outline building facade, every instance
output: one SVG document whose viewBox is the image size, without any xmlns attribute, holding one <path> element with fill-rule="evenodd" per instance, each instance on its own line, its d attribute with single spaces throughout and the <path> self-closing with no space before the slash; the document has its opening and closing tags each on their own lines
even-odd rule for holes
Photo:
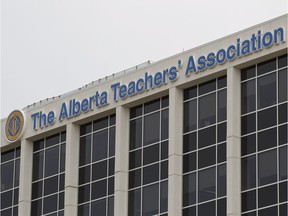
<svg viewBox="0 0 288 216">
<path fill-rule="evenodd" d="M 288 190 L 288 164 L 287 160 L 288 148 L 287 110 L 288 98 L 287 34 L 288 16 L 285 15 L 154 63 L 148 62 L 130 69 L 93 82 L 74 91 L 38 102 L 28 106 L 22 110 L 15 110 L 6 118 L 1 120 L 1 197 L 0 216 L 149 216 L 287 216 Z"/>
</svg>

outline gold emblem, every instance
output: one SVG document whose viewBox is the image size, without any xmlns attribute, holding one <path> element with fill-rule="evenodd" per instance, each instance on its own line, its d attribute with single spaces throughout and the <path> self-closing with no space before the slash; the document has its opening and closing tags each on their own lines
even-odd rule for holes
<svg viewBox="0 0 288 216">
<path fill-rule="evenodd" d="M 18 110 L 15 110 L 9 115 L 6 121 L 5 128 L 5 133 L 6 137 L 9 142 L 14 142 L 18 140 L 22 134 L 24 127 L 24 116 L 22 112 Z"/>
</svg>

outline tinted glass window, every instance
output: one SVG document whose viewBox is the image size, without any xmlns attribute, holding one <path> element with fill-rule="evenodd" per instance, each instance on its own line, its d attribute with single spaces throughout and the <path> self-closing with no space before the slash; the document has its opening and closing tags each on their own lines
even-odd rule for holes
<svg viewBox="0 0 288 216">
<path fill-rule="evenodd" d="M 258 89 L 257 87 L 258 95 L 257 99 L 258 103 L 258 109 L 264 108 L 268 106 L 270 106 L 276 103 L 276 75 L 277 74 L 274 73 L 258 78 Z"/>
<path fill-rule="evenodd" d="M 216 121 L 216 108 L 215 110 L 216 104 L 216 95 L 217 94 L 213 93 L 200 98 L 199 99 L 199 127 L 202 127 L 210 125 L 215 123 Z"/>
<path fill-rule="evenodd" d="M 253 188 L 256 186 L 256 158 L 255 156 L 251 156 L 241 160 L 241 174 L 242 190 Z"/>
<path fill-rule="evenodd" d="M 184 104 L 184 116 L 185 114 L 184 123 L 184 129 L 183 127 L 184 132 L 186 132 L 194 130 L 197 128 L 197 100 L 193 100 Z"/>
<path fill-rule="evenodd" d="M 191 205 L 196 203 L 196 173 L 191 173 L 191 174 L 183 176 L 183 206 L 186 206 Z"/>
<path fill-rule="evenodd" d="M 275 182 L 276 180 L 277 182 L 277 154 L 276 150 L 271 150 L 273 151 L 270 151 L 259 154 L 258 159 L 258 165 L 259 169 L 258 173 L 259 177 L 258 176 L 259 182 L 258 180 L 258 185 L 263 185 Z"/>
<path fill-rule="evenodd" d="M 158 112 L 145 116 L 144 119 L 144 145 L 146 145 L 159 141 L 160 137 L 160 112 Z"/>
<path fill-rule="evenodd" d="M 269 60 L 264 62 L 257 65 L 257 75 L 261 75 L 268 72 L 272 71 L 276 69 L 276 59 L 271 59 L 273 60 Z"/>
<path fill-rule="evenodd" d="M 244 114 L 255 110 L 256 108 L 256 89 L 255 80 L 250 80 L 252 81 L 245 82 L 241 84 L 241 113 Z"/>
<path fill-rule="evenodd" d="M 199 171 L 199 179 L 198 184 L 199 182 L 198 191 L 199 189 L 198 196 L 199 202 L 208 201 L 206 200 L 214 199 L 216 194 L 215 195 L 216 189 L 216 184 L 215 180 L 216 174 L 216 169 L 214 168 L 210 168 L 205 170 Z"/>
</svg>

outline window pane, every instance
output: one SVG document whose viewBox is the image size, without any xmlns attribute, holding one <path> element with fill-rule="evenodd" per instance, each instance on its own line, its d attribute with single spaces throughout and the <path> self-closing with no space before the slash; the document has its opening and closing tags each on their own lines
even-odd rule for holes
<svg viewBox="0 0 288 216">
<path fill-rule="evenodd" d="M 256 73 L 256 68 L 254 64 L 253 66 L 246 68 L 242 70 L 241 71 L 241 81 L 252 78 L 253 77 L 255 77 Z"/>
<path fill-rule="evenodd" d="M 207 203 L 200 205 L 199 204 L 198 211 L 198 216 L 216 216 L 216 210 L 215 201 Z"/>
<path fill-rule="evenodd" d="M 223 216 L 227 215 L 227 209 L 226 198 L 224 198 L 217 201 L 217 216 Z"/>
<path fill-rule="evenodd" d="M 141 115 L 142 115 L 142 105 L 141 105 L 134 107 L 130 109 L 130 119 L 137 117 Z"/>
<path fill-rule="evenodd" d="M 161 213 L 164 212 L 168 211 L 168 181 L 165 181 L 161 183 L 160 188 L 160 211 Z"/>
<path fill-rule="evenodd" d="M 287 73 L 287 67 L 286 69 L 280 70 L 279 73 L 278 78 L 279 82 L 278 86 L 279 94 L 278 92 L 279 102 L 283 102 L 287 100 L 287 78 L 288 80 Z"/>
<path fill-rule="evenodd" d="M 256 152 L 256 134 L 254 134 L 244 137 L 241 138 L 241 154 L 242 156 Z"/>
<path fill-rule="evenodd" d="M 212 91 L 216 90 L 216 80 L 213 80 L 206 82 L 199 85 L 199 95 L 205 94 Z"/>
<path fill-rule="evenodd" d="M 278 211 L 277 207 L 270 207 L 272 208 L 262 209 L 264 210 L 259 210 L 258 215 L 259 216 L 269 216 L 276 215 L 274 216 L 278 215 Z"/>
<path fill-rule="evenodd" d="M 159 144 L 158 144 L 144 148 L 143 153 L 143 165 L 145 165 L 159 161 Z"/>
<path fill-rule="evenodd" d="M 196 206 L 192 207 L 184 209 L 183 208 L 182 216 L 196 216 Z"/>
<path fill-rule="evenodd" d="M 92 130 L 92 126 L 91 122 L 80 126 L 80 136 L 91 132 Z"/>
<path fill-rule="evenodd" d="M 278 68 L 281 68 L 287 66 L 287 53 L 286 55 L 280 56 L 278 59 Z"/>
<path fill-rule="evenodd" d="M 227 112 L 227 93 L 226 88 L 225 90 L 219 91 L 218 94 L 218 122 L 226 120 Z"/>
<path fill-rule="evenodd" d="M 91 207 L 91 214 L 93 215 L 102 216 L 106 216 L 106 199 L 103 199 L 98 201 L 92 202 Z"/>
<path fill-rule="evenodd" d="M 227 131 L 226 123 L 221 123 L 223 124 L 218 124 L 217 137 L 217 142 L 221 142 L 226 141 Z"/>
<path fill-rule="evenodd" d="M 114 197 L 109 197 L 108 200 L 108 216 L 114 216 Z"/>
<path fill-rule="evenodd" d="M 241 119 L 241 133 L 242 135 L 250 133 L 256 131 L 256 117 L 255 113 L 245 116 L 244 115 Z"/>
<path fill-rule="evenodd" d="M 166 96 L 162 98 L 162 103 L 161 108 L 164 108 L 169 106 L 169 96 Z"/>
<path fill-rule="evenodd" d="M 273 59 L 266 61 L 257 65 L 257 74 L 260 75 L 261 75 L 268 72 L 272 71 L 276 69 L 276 59 Z"/>
<path fill-rule="evenodd" d="M 107 195 L 107 180 L 105 179 L 106 180 L 99 181 L 92 184 L 92 197 L 90 198 L 94 199 L 97 199 L 103 197 Z"/>
<path fill-rule="evenodd" d="M 183 206 L 186 206 L 191 205 L 196 203 L 196 173 L 191 173 L 193 174 L 185 175 L 183 178 Z"/>
<path fill-rule="evenodd" d="M 254 191 L 250 191 L 248 192 L 242 193 L 242 212 L 244 212 L 252 210 L 256 208 L 256 190 L 252 190 Z"/>
<path fill-rule="evenodd" d="M 144 145 L 147 145 L 159 141 L 160 137 L 160 112 L 156 112 L 156 113 L 151 114 L 144 117 Z"/>
<path fill-rule="evenodd" d="M 216 127 L 214 126 L 207 128 L 199 131 L 198 134 L 198 148 L 201 148 L 212 145 L 216 143 Z"/>
<path fill-rule="evenodd" d="M 279 120 L 279 124 L 284 123 L 288 121 L 287 114 L 288 113 L 287 109 L 288 111 L 287 107 L 287 103 L 280 105 L 279 108 L 279 115 L 278 113 L 279 117 L 278 116 Z"/>
<path fill-rule="evenodd" d="M 135 120 L 134 120 L 130 122 L 130 150 L 132 150 L 136 148 L 138 148 L 142 146 L 142 119 L 140 118 Z"/>
<path fill-rule="evenodd" d="M 267 109 L 263 111 L 258 112 L 258 130 L 264 129 L 275 125 L 277 124 L 277 107 L 272 107 L 274 108 Z"/>
<path fill-rule="evenodd" d="M 157 110 L 160 109 L 160 99 L 157 99 L 155 100 L 144 104 L 144 114 L 146 114 Z"/>
<path fill-rule="evenodd" d="M 90 200 L 90 185 L 84 185 L 86 186 L 79 187 L 78 192 L 78 202 L 79 204 L 84 202 L 88 202 L 86 201 Z"/>
<path fill-rule="evenodd" d="M 277 145 L 277 128 L 272 128 L 274 129 L 271 129 L 258 133 L 258 151 L 264 150 L 265 149 L 271 148 Z"/>
<path fill-rule="evenodd" d="M 217 80 L 217 83 L 218 87 L 217 88 L 219 89 L 227 86 L 227 76 L 221 76 L 223 77 L 219 77 Z"/>
<path fill-rule="evenodd" d="M 58 173 L 59 171 L 59 146 L 58 146 L 45 150 L 45 177 L 47 177 Z"/>
<path fill-rule="evenodd" d="M 258 155 L 258 170 L 259 179 L 258 183 L 260 186 L 263 185 L 275 182 L 276 180 L 277 182 L 277 154 L 276 150 L 272 150 L 272 151 L 265 152 Z"/>
<path fill-rule="evenodd" d="M 57 195 L 55 195 L 48 197 L 44 198 L 43 212 L 44 214 L 58 210 L 57 209 Z"/>
<path fill-rule="evenodd" d="M 31 216 L 40 216 L 42 211 L 42 199 L 34 201 L 31 203 Z"/>
<path fill-rule="evenodd" d="M 283 125 L 279 127 L 279 145 L 282 145 L 287 143 L 288 133 L 287 124 L 285 125 Z"/>
<path fill-rule="evenodd" d="M 202 168 L 216 164 L 216 147 L 214 146 L 215 147 L 207 148 L 198 152 L 198 169 Z M 183 165 L 184 167 L 184 164 Z"/>
<path fill-rule="evenodd" d="M 90 182 L 90 171 L 91 167 L 89 166 L 85 166 L 87 167 L 81 168 L 79 170 L 79 185 L 84 184 Z"/>
<path fill-rule="evenodd" d="M 33 183 L 32 186 L 32 199 L 35 199 L 42 196 L 43 182 L 44 181 L 38 181 L 40 182 Z"/>
<path fill-rule="evenodd" d="M 213 93 L 200 98 L 199 99 L 199 128 L 213 124 L 216 122 L 216 95 L 217 94 Z"/>
<path fill-rule="evenodd" d="M 258 95 L 257 99 L 258 103 L 258 109 L 264 108 L 268 106 L 270 106 L 276 103 L 276 73 L 274 73 L 258 78 L 258 88 L 257 86 Z"/>
<path fill-rule="evenodd" d="M 8 207 L 12 206 L 12 202 L 13 190 L 10 190 L 10 191 L 2 193 L 1 196 L 1 208 L 4 209 Z"/>
<path fill-rule="evenodd" d="M 215 167 L 204 170 L 200 171 L 199 172 L 199 180 L 198 182 L 199 186 L 198 192 L 199 190 L 198 198 L 200 203 L 201 202 L 216 198 L 215 197 L 216 187 L 216 169 Z"/>
<path fill-rule="evenodd" d="M 58 176 L 54 176 L 56 177 L 52 177 L 44 180 L 44 195 L 48 195 L 54 193 L 58 191 Z"/>
<path fill-rule="evenodd" d="M 141 191 L 139 188 L 138 190 L 130 191 L 129 194 L 129 207 L 128 212 L 129 210 L 128 215 L 131 216 L 141 216 Z"/>
<path fill-rule="evenodd" d="M 87 204 L 85 205 L 79 206 L 78 209 L 78 216 L 84 216 L 89 215 L 89 204 Z"/>
<path fill-rule="evenodd" d="M 185 103 L 184 104 L 184 117 L 185 115 L 184 122 L 184 132 L 187 132 L 195 130 L 197 127 L 197 101 L 196 99 Z"/>
<path fill-rule="evenodd" d="M 280 204 L 282 202 L 288 201 L 287 182 L 288 184 L 287 180 L 286 182 L 283 182 L 279 184 L 279 200 Z"/>
<path fill-rule="evenodd" d="M 225 196 L 226 194 L 226 184 L 227 186 L 226 181 L 226 164 L 224 164 L 217 167 L 218 170 L 217 171 L 217 196 L 220 197 Z"/>
<path fill-rule="evenodd" d="M 197 137 L 197 133 L 195 132 L 193 133 L 192 133 L 184 135 L 183 140 L 183 153 L 189 152 L 195 150 L 196 150 L 197 140 L 196 141 Z"/>
<path fill-rule="evenodd" d="M 132 188 L 137 187 L 141 185 L 141 169 L 137 169 L 139 170 L 130 171 L 129 174 L 129 188 Z"/>
<path fill-rule="evenodd" d="M 51 137 L 46 138 L 46 147 L 49 147 L 59 143 L 60 141 L 60 136 L 58 133 L 57 135 L 49 136 Z"/>
<path fill-rule="evenodd" d="M 141 166 L 142 156 L 142 149 L 135 151 L 129 153 L 129 169 L 131 169 L 136 168 Z"/>
<path fill-rule="evenodd" d="M 287 150 L 287 146 L 284 147 L 280 148 L 279 149 L 279 180 L 283 180 L 287 179 L 287 170 L 288 172 L 287 163 L 288 165 L 287 156 L 288 152 Z"/>
<path fill-rule="evenodd" d="M 197 86 L 195 86 L 184 90 L 184 101 L 190 99 L 191 99 L 197 96 Z"/>
<path fill-rule="evenodd" d="M 249 156 L 251 157 L 243 158 L 241 161 L 241 174 L 242 190 L 244 190 L 256 187 L 256 156 Z"/>
<path fill-rule="evenodd" d="M 194 152 L 183 156 L 183 173 L 184 173 L 195 170 L 196 168 L 196 153 Z"/>
<path fill-rule="evenodd" d="M 109 133 L 109 156 L 112 157 L 110 156 L 115 156 L 115 127 L 111 127 L 113 128 L 110 128 Z"/>
<path fill-rule="evenodd" d="M 107 160 L 101 162 L 99 162 L 92 165 L 92 181 L 107 177 Z"/>
<path fill-rule="evenodd" d="M 91 162 L 91 135 L 90 135 L 88 136 L 87 136 L 80 138 L 80 154 L 79 165 L 81 166 L 87 164 Z"/>
<path fill-rule="evenodd" d="M 226 143 L 222 144 L 217 146 L 217 162 L 220 163 L 226 161 Z"/>
<path fill-rule="evenodd" d="M 256 93 L 255 80 L 250 80 L 250 81 L 242 83 L 241 86 L 241 113 L 243 114 L 248 113 L 255 110 L 256 106 Z"/>
<path fill-rule="evenodd" d="M 273 185 L 271 186 L 266 187 L 258 189 L 258 205 L 260 208 L 263 207 L 275 204 L 277 203 L 277 185 Z"/>
<path fill-rule="evenodd" d="M 1 165 L 1 191 L 4 191 L 12 188 L 13 186 L 13 180 L 14 166 L 14 162 L 12 161 Z"/>
<path fill-rule="evenodd" d="M 155 185 L 148 186 L 143 188 L 143 215 L 157 215 L 159 211 L 159 184 L 153 184 Z"/>
<path fill-rule="evenodd" d="M 33 181 L 36 180 L 41 179 L 43 176 L 43 160 L 44 152 L 42 151 L 33 155 Z"/>
<path fill-rule="evenodd" d="M 154 164 L 156 165 L 152 165 L 144 168 L 143 171 L 143 184 L 148 184 L 159 180 L 159 164 Z"/>
<path fill-rule="evenodd" d="M 169 111 L 170 110 L 166 109 L 162 111 L 161 114 L 161 139 L 163 140 L 168 138 L 169 130 Z"/>
<path fill-rule="evenodd" d="M 108 117 L 103 117 L 105 118 L 102 118 L 93 122 L 93 131 L 95 131 L 108 127 Z"/>
<path fill-rule="evenodd" d="M 93 145 L 92 154 L 93 162 L 96 161 L 104 159 L 107 157 L 108 145 L 108 130 L 106 129 L 107 130 L 100 131 L 96 133 L 93 134 Z"/>
</svg>

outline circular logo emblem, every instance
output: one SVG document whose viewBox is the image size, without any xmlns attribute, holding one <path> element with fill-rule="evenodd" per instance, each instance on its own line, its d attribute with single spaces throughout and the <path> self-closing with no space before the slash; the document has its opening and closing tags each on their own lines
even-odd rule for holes
<svg viewBox="0 0 288 216">
<path fill-rule="evenodd" d="M 5 131 L 6 139 L 10 142 L 14 142 L 18 140 L 21 136 L 24 128 L 24 116 L 23 112 L 19 110 L 15 110 L 9 115 L 6 121 L 5 127 Z"/>
</svg>

